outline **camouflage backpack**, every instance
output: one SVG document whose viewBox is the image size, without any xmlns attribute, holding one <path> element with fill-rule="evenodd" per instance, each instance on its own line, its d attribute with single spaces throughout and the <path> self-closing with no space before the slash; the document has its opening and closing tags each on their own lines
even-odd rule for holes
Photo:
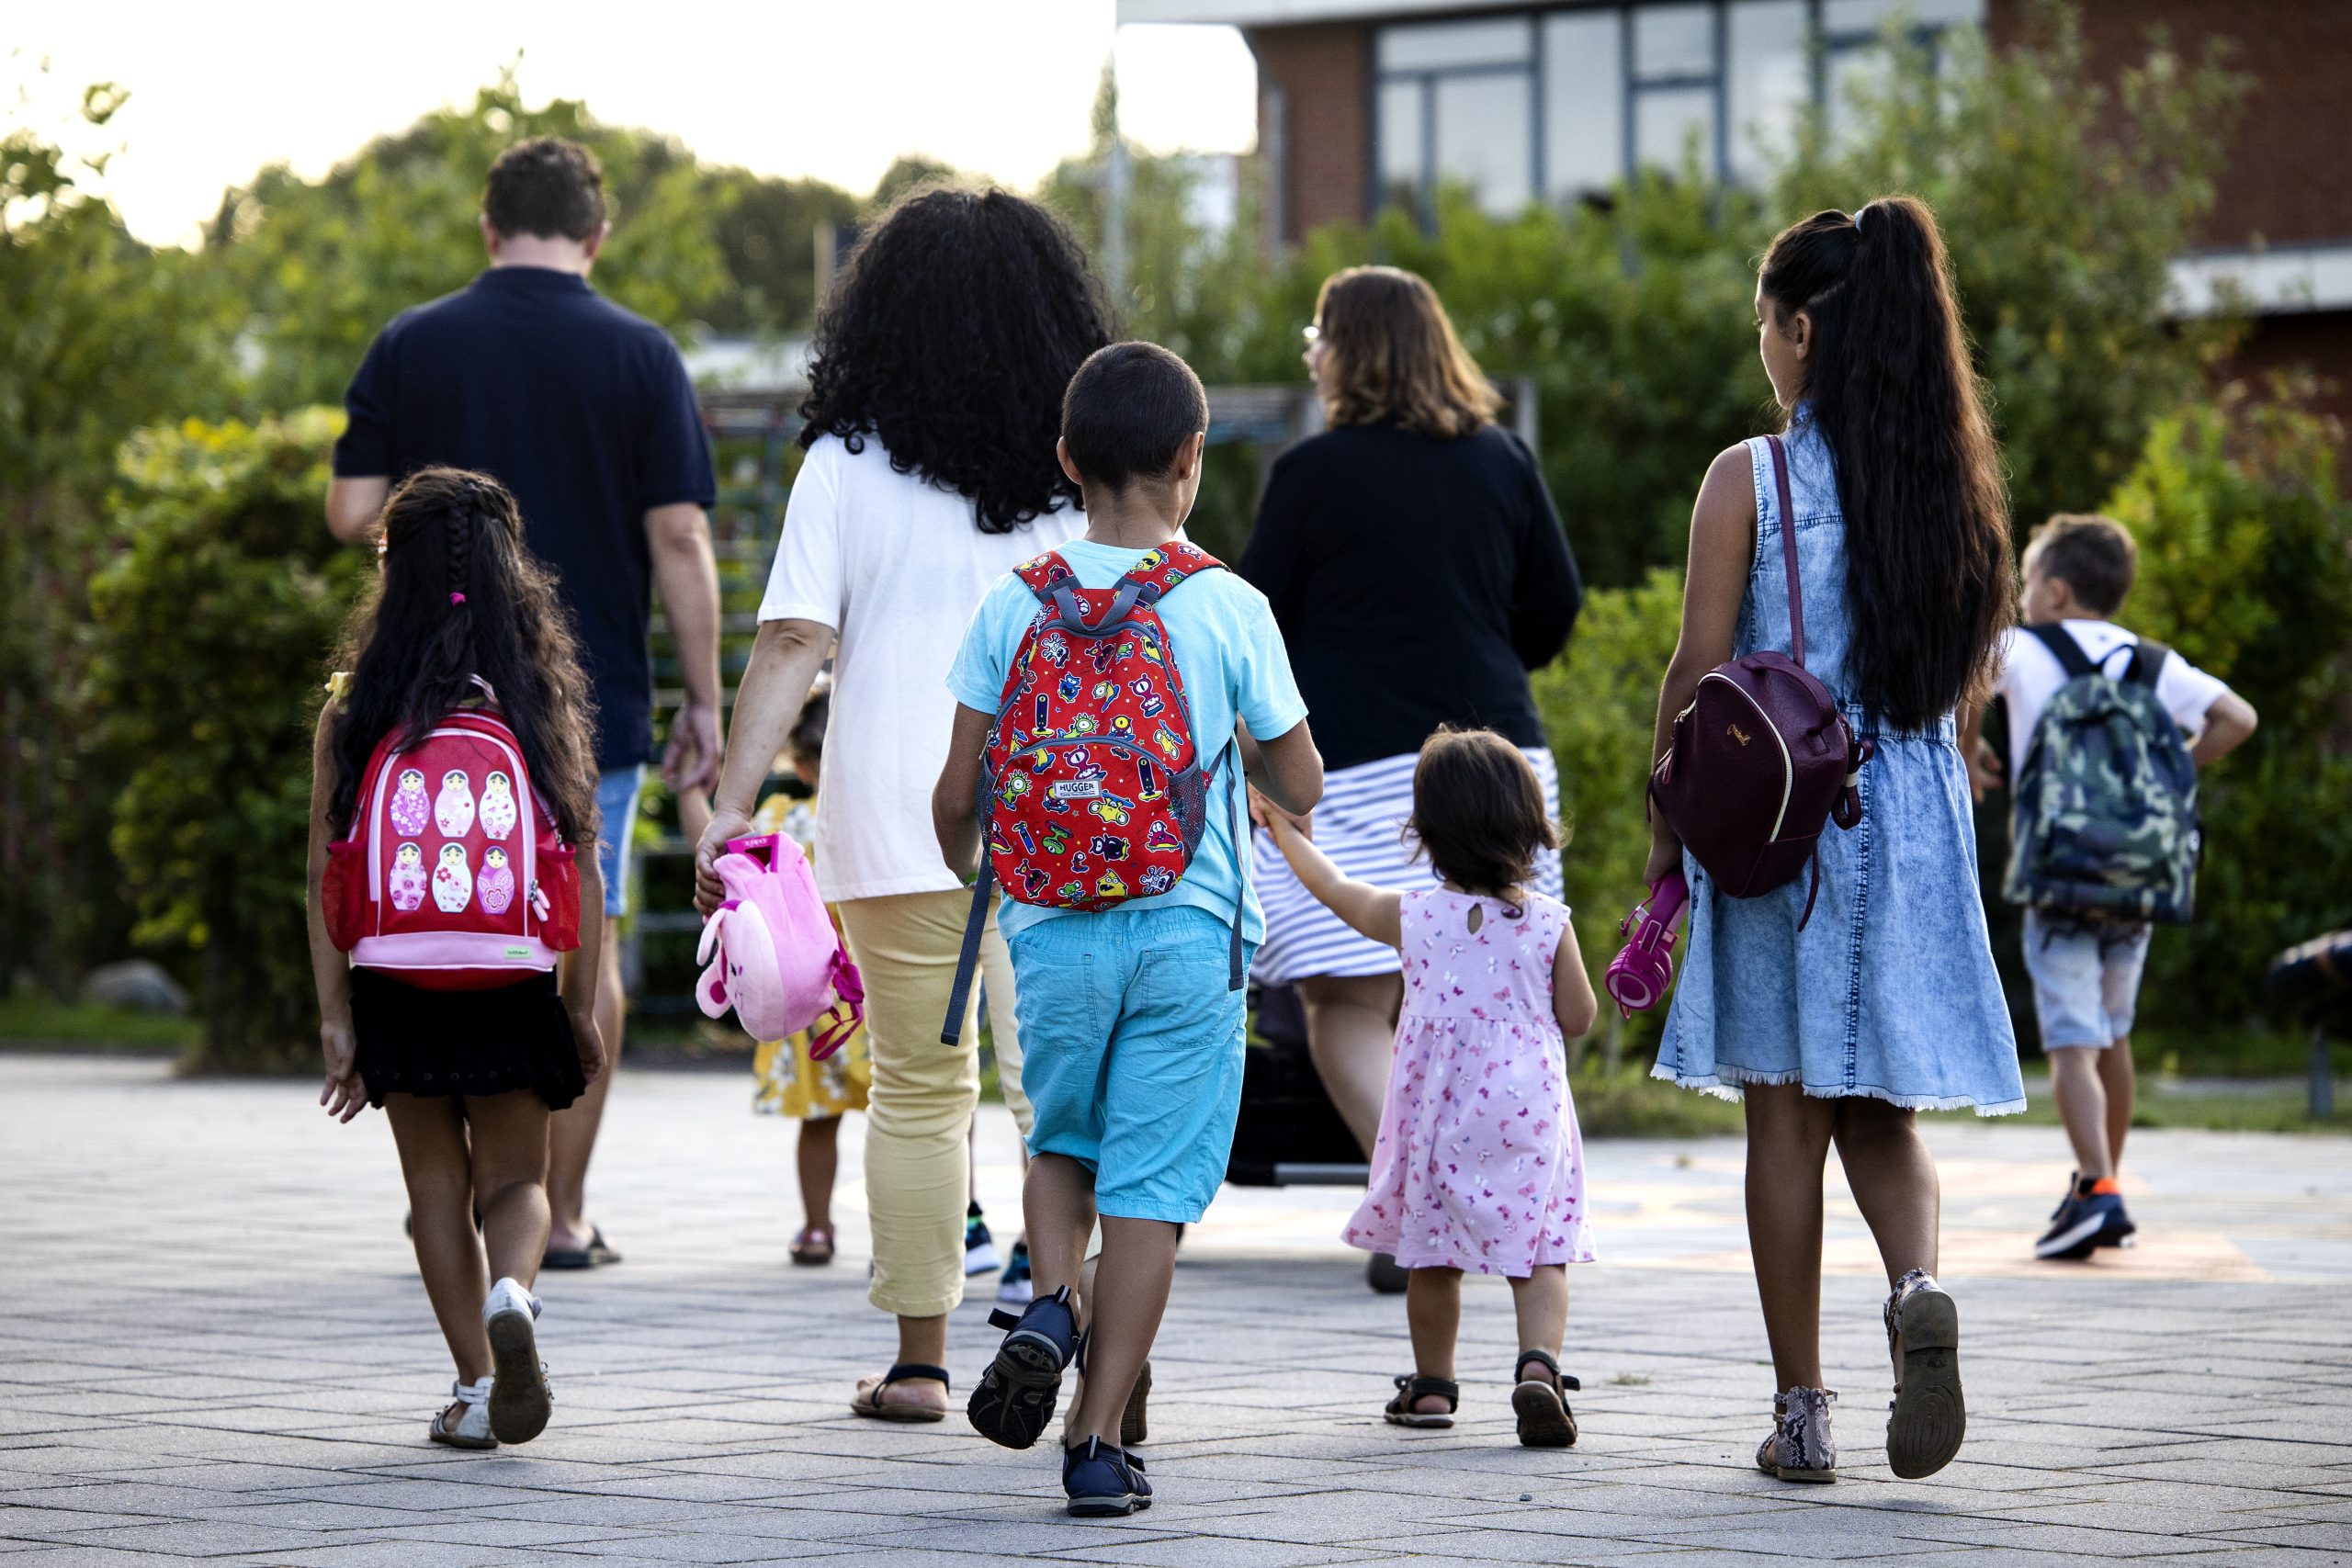
<svg viewBox="0 0 2352 1568">
<path fill-rule="evenodd" d="M 2184 923 L 2189 919 L 2201 844 L 2196 773 L 2179 728 L 2155 694 L 2168 649 L 2143 640 L 2120 680 L 2103 673 L 2060 625 L 2026 626 L 2057 658 L 2067 678 L 2037 721 L 2014 784 L 2016 818 L 2003 894 L 2011 901 L 2052 912 L 2119 921 Z"/>
</svg>

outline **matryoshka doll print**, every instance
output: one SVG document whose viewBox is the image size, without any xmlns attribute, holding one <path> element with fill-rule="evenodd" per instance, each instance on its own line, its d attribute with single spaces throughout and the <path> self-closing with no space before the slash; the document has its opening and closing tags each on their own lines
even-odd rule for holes
<svg viewBox="0 0 2352 1568">
<path fill-rule="evenodd" d="M 424 787 L 424 777 L 420 770 L 411 768 L 402 770 L 399 777 L 396 791 L 389 806 L 389 815 L 396 833 L 402 837 L 415 837 L 423 833 L 431 817 L 431 805 Z"/>
<path fill-rule="evenodd" d="M 508 774 L 494 770 L 488 774 L 479 809 L 481 825 L 485 835 L 492 840 L 503 840 L 512 833 L 518 820 L 518 810 Z"/>
<path fill-rule="evenodd" d="M 402 912 L 413 912 L 420 908 L 425 897 L 427 882 L 420 846 L 412 840 L 398 845 L 388 878 L 388 895 L 394 908 Z M 418 798 L 424 800 L 420 776 Z"/>
<path fill-rule="evenodd" d="M 485 913 L 494 916 L 503 915 L 512 903 L 514 891 L 514 880 L 505 850 L 494 844 L 485 849 L 483 869 L 476 883 L 476 892 L 481 907 Z"/>
<path fill-rule="evenodd" d="M 442 834 L 451 838 L 462 837 L 471 829 L 475 819 L 476 805 L 468 776 L 462 770 L 451 770 L 444 775 L 440 791 L 434 807 L 435 822 Z"/>
<path fill-rule="evenodd" d="M 432 890 L 436 906 L 442 912 L 453 914 L 463 911 L 473 897 L 473 880 L 463 844 L 447 843 L 441 847 L 438 863 L 432 874 Z"/>
</svg>

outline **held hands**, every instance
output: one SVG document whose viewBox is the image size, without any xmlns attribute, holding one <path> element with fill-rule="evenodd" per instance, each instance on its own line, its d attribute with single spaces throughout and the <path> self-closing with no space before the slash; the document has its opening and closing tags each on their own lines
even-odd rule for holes
<svg viewBox="0 0 2352 1568">
<path fill-rule="evenodd" d="M 722 755 L 718 710 L 714 705 L 689 703 L 681 707 L 673 720 L 662 764 L 662 779 L 673 793 L 707 791 L 717 784 Z"/>
<path fill-rule="evenodd" d="M 345 1124 L 368 1106 L 368 1092 L 356 1065 L 356 1032 L 348 1017 L 339 1021 L 322 1021 L 321 1034 L 325 1073 L 319 1103 L 338 1122 Z"/>
<path fill-rule="evenodd" d="M 1250 820 L 1272 835 L 1279 849 L 1287 832 L 1311 842 L 1313 838 L 1311 815 L 1295 815 L 1284 810 L 1253 785 L 1249 791 L 1248 805 Z"/>
<path fill-rule="evenodd" d="M 716 810 L 697 844 L 695 854 L 695 908 L 707 919 L 725 898 L 724 888 L 714 868 L 718 858 L 725 853 L 729 841 L 750 834 L 753 826 L 746 814 L 731 809 Z"/>
</svg>

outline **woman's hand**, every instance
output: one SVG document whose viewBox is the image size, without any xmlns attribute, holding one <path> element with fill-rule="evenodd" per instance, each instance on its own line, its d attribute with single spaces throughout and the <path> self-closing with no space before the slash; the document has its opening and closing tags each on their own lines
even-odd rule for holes
<svg viewBox="0 0 2352 1568">
<path fill-rule="evenodd" d="M 695 908 L 707 919 L 725 899 L 724 890 L 715 868 L 717 860 L 726 852 L 729 841 L 750 834 L 753 826 L 748 815 L 732 809 L 715 810 L 697 844 L 695 860 Z"/>
<path fill-rule="evenodd" d="M 606 1055 L 594 1008 L 567 1009 L 574 1036 L 577 1055 L 583 1077 L 583 1086 L 593 1086 L 604 1075 L 606 1065 Z"/>
<path fill-rule="evenodd" d="M 321 1036 L 325 1073 L 320 1101 L 330 1116 L 345 1124 L 368 1106 L 368 1091 L 356 1065 L 356 1031 L 348 1017 L 322 1021 Z"/>
<path fill-rule="evenodd" d="M 1654 886 L 1669 874 L 1682 869 L 1683 844 L 1660 821 L 1653 828 L 1653 842 L 1644 874 L 1645 886 Z"/>
</svg>

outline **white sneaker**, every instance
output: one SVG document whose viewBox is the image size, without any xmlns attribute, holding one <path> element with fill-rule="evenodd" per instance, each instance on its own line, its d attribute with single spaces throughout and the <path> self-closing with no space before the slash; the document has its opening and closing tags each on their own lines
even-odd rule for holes
<svg viewBox="0 0 2352 1568">
<path fill-rule="evenodd" d="M 488 1397 L 488 1423 L 492 1435 L 502 1443 L 525 1443 L 543 1432 L 551 1415 L 551 1393 L 536 1347 L 535 1322 L 542 1308 L 539 1301 L 511 1277 L 499 1280 L 485 1301 L 483 1314 L 493 1359 L 493 1377 Z"/>
<path fill-rule="evenodd" d="M 500 1444 L 492 1432 L 487 1406 L 492 1393 L 493 1379 L 487 1376 L 472 1383 L 458 1382 L 452 1384 L 452 1393 L 459 1407 L 459 1416 L 454 1426 L 447 1421 L 447 1410 L 436 1414 L 428 1427 L 429 1440 L 452 1447 L 472 1450 L 495 1450 Z"/>
</svg>

